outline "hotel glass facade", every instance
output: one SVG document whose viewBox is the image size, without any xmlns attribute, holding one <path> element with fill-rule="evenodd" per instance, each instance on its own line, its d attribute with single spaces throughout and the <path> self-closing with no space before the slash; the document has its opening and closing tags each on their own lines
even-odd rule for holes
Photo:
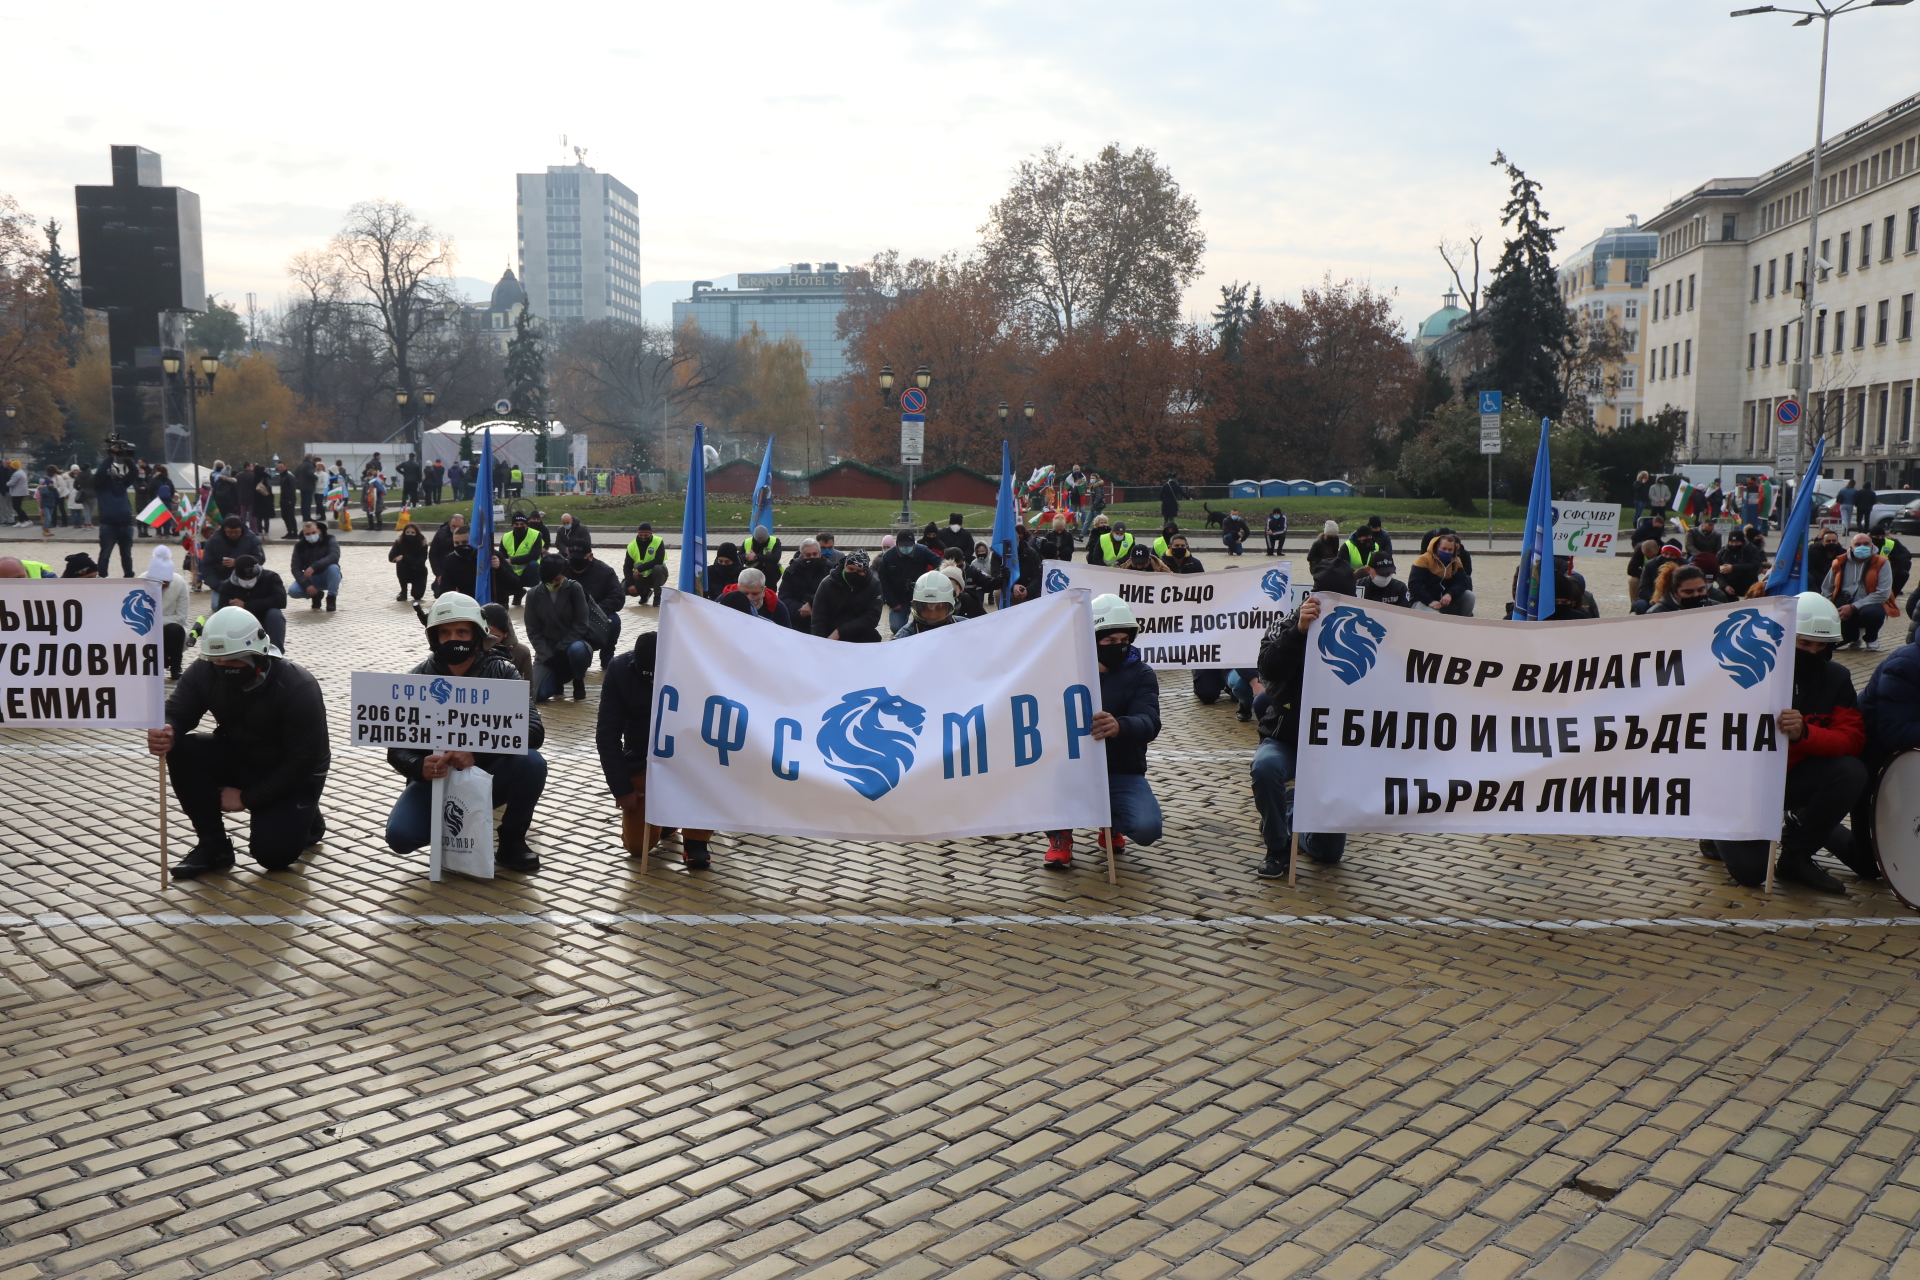
<svg viewBox="0 0 1920 1280">
<path fill-rule="evenodd" d="M 756 326 L 767 340 L 777 342 L 790 337 L 797 338 L 808 355 L 808 379 L 816 383 L 839 378 L 846 370 L 846 351 L 836 332 L 836 320 L 843 304 L 849 275 L 835 263 L 822 263 L 816 272 L 811 263 L 797 263 L 784 273 L 740 273 L 735 289 L 715 289 L 708 281 L 695 281 L 690 298 L 674 302 L 673 321 L 676 329 L 690 320 L 702 333 L 737 340 Z"/>
</svg>

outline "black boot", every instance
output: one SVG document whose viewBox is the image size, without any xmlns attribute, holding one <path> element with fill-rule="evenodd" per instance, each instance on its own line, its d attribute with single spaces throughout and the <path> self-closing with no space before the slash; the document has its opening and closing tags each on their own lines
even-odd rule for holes
<svg viewBox="0 0 1920 1280">
<path fill-rule="evenodd" d="M 317 612 L 321 607 L 322 601 L 320 596 L 316 595 L 310 597 L 310 609 Z"/>
<path fill-rule="evenodd" d="M 395 597 L 396 601 L 404 602 L 408 596 L 406 590 L 403 586 Z"/>
<path fill-rule="evenodd" d="M 214 847 L 199 843 L 182 860 L 171 869 L 171 876 L 176 879 L 191 880 L 203 875 L 230 870 L 236 865 L 234 851 L 231 845 Z"/>
<path fill-rule="evenodd" d="M 587 696 L 587 692 L 583 680 L 575 680 L 573 688 L 573 698 L 577 701 L 585 700 Z"/>
<path fill-rule="evenodd" d="M 688 841 L 684 843 L 683 856 L 685 865 L 691 869 L 702 869 L 711 866 L 711 857 L 707 841 Z"/>
<path fill-rule="evenodd" d="M 1819 892 L 1847 897 L 1845 885 L 1816 864 L 1811 854 L 1802 852 L 1790 852 L 1782 848 L 1775 869 L 1777 878 L 1796 882 Z"/>
<path fill-rule="evenodd" d="M 1881 879 L 1881 869 L 1868 839 L 1855 835 L 1845 826 L 1835 826 L 1824 846 L 1859 878 L 1871 881 Z"/>
<path fill-rule="evenodd" d="M 504 840 L 501 846 L 496 852 L 496 865 L 512 871 L 528 874 L 537 873 L 541 868 L 541 862 L 538 856 L 522 841 L 517 842 L 517 846 L 507 844 Z"/>
<path fill-rule="evenodd" d="M 333 595 L 327 595 L 325 603 L 326 612 L 336 612 L 337 596 Z"/>
</svg>

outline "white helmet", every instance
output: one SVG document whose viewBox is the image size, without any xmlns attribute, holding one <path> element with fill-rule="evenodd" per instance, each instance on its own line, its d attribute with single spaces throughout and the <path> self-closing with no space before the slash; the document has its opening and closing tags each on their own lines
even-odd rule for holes
<svg viewBox="0 0 1920 1280">
<path fill-rule="evenodd" d="M 251 657 L 259 665 L 258 659 L 276 653 L 263 626 L 251 612 L 239 605 L 229 605 L 215 612 L 200 632 L 199 645 L 202 654 L 210 658 L 231 657 Z"/>
<path fill-rule="evenodd" d="M 477 636 L 484 636 L 487 624 L 482 608 L 474 598 L 464 593 L 450 592 L 437 598 L 431 610 L 427 613 L 424 626 L 430 636 L 436 627 L 446 624 L 465 621 L 475 625 Z"/>
<path fill-rule="evenodd" d="M 912 603 L 942 603 L 953 605 L 957 599 L 951 577 L 939 570 L 930 570 L 917 578 L 912 595 Z"/>
<path fill-rule="evenodd" d="M 1123 630 L 1138 631 L 1138 624 L 1128 605 L 1116 594 L 1103 594 L 1092 601 L 1093 622 L 1096 636 L 1106 631 Z"/>
<path fill-rule="evenodd" d="M 1836 607 L 1829 599 L 1817 592 L 1807 591 L 1797 596 L 1796 636 L 1834 642 L 1842 640 L 1841 620 Z"/>
</svg>

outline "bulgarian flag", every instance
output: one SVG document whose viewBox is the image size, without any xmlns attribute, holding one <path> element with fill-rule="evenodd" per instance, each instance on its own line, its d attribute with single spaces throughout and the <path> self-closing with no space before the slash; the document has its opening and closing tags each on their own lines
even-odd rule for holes
<svg viewBox="0 0 1920 1280">
<path fill-rule="evenodd" d="M 1772 511 L 1775 494 L 1775 485 L 1772 477 L 1762 477 L 1759 484 L 1759 509 L 1762 516 L 1766 516 Z"/>
<path fill-rule="evenodd" d="M 1697 497 L 1697 491 L 1689 480 L 1681 477 L 1672 501 L 1673 510 L 1682 515 L 1690 514 Z"/>
<path fill-rule="evenodd" d="M 174 513 L 157 497 L 138 513 L 137 520 L 150 527 L 158 527 L 175 521 Z"/>
</svg>

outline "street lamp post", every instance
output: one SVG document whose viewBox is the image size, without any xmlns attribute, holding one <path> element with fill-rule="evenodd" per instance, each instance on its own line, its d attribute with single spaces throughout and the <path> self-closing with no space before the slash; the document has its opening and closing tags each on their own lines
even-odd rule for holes
<svg viewBox="0 0 1920 1280">
<path fill-rule="evenodd" d="M 1726 452 L 1726 441 L 1734 438 L 1739 434 L 1735 431 L 1704 432 L 1711 439 L 1718 441 L 1718 461 L 1716 475 L 1716 482 L 1724 491 L 1724 467 Z"/>
<path fill-rule="evenodd" d="M 162 356 L 162 368 L 168 382 L 179 379 L 179 387 L 187 402 L 190 460 L 193 470 L 193 486 L 197 494 L 201 481 L 197 429 L 197 401 L 201 396 L 213 394 L 220 363 L 217 357 L 204 353 L 199 361 L 202 378 L 196 378 L 191 370 L 187 369 L 182 354 L 177 351 L 169 351 Z"/>
<path fill-rule="evenodd" d="M 1783 505 L 1794 501 L 1790 489 L 1801 478 L 1808 414 L 1812 391 L 1812 365 L 1815 286 L 1822 268 L 1819 253 L 1819 221 L 1821 210 L 1821 171 L 1824 141 L 1824 119 L 1831 26 L 1833 17 L 1871 7 L 1896 7 L 1908 4 L 1913 0 L 1841 0 L 1836 4 L 1825 0 L 1812 0 L 1815 9 L 1798 9 L 1767 5 L 1732 11 L 1731 16 L 1740 17 L 1779 12 L 1797 15 L 1799 19 L 1793 26 L 1808 26 L 1817 19 L 1822 25 L 1816 116 L 1816 137 L 1811 160 L 1809 238 L 1806 261 L 1801 276 L 1803 299 L 1799 362 L 1795 364 L 1794 381 L 1802 411 L 1803 425 L 1796 431 L 1792 473 L 1783 487 Z"/>
</svg>

